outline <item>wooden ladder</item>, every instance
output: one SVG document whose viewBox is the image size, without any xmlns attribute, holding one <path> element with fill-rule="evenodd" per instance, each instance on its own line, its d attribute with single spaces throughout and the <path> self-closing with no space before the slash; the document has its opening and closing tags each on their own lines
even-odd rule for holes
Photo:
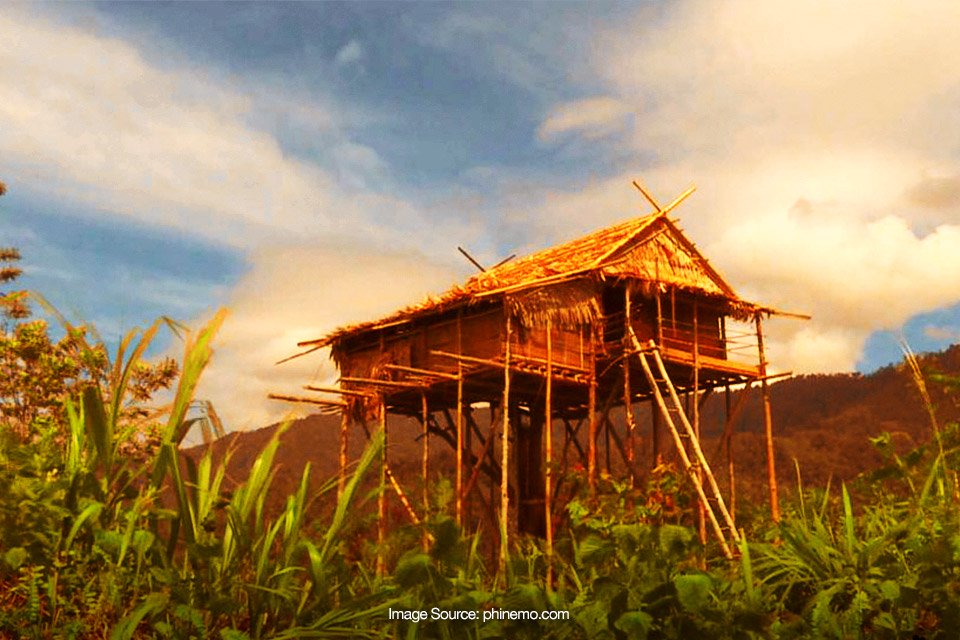
<svg viewBox="0 0 960 640">
<path fill-rule="evenodd" d="M 685 470 L 697 492 L 713 531 L 727 559 L 735 557 L 729 542 L 740 543 L 740 537 L 732 517 L 724 502 L 714 476 L 704 455 L 697 436 L 687 416 L 676 390 L 667 372 L 656 343 L 651 340 L 646 347 L 642 347 L 631 326 L 629 332 L 639 360 L 661 412 L 672 435 Z M 656 369 L 651 368 L 648 355 L 655 361 Z M 688 450 L 693 452 L 694 460 L 688 455 Z M 708 482 L 705 488 L 703 480 L 704 476 Z"/>
</svg>

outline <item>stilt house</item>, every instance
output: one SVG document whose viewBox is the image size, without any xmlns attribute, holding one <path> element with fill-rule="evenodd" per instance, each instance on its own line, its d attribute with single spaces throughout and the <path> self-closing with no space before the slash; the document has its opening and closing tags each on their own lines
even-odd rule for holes
<svg viewBox="0 0 960 640">
<path fill-rule="evenodd" d="M 552 545 L 556 511 L 553 494 L 569 453 L 580 451 L 591 489 L 597 487 L 598 451 L 619 456 L 630 477 L 638 473 L 637 444 L 642 437 L 652 440 L 653 456 L 658 458 L 664 426 L 701 498 L 705 524 L 729 555 L 737 535 L 733 519 L 699 446 L 698 409 L 703 396 L 715 388 L 760 381 L 768 401 L 761 318 L 775 311 L 741 299 L 669 217 L 669 213 L 692 189 L 663 209 L 647 195 L 657 211 L 477 273 L 462 285 L 381 319 L 341 328 L 323 338 L 299 344 L 312 350 L 328 345 L 341 376 L 339 388 L 312 388 L 341 394 L 337 400 L 316 400 L 342 412 L 340 469 L 347 467 L 347 440 L 353 430 L 386 423 L 388 414 L 412 415 L 423 422 L 423 474 L 428 475 L 430 441 L 440 437 L 456 451 L 454 475 L 457 518 L 494 512 L 508 524 L 503 530 L 541 535 Z M 418 510 L 384 464 L 383 483 L 390 483 L 414 520 Z M 641 429 L 634 418 L 633 404 L 650 400 L 654 424 Z M 767 401 L 768 471 L 774 511 L 777 502 Z M 625 410 L 625 426 L 614 426 L 608 415 L 615 406 Z M 481 408 L 489 408 L 489 424 L 474 415 Z"/>
</svg>

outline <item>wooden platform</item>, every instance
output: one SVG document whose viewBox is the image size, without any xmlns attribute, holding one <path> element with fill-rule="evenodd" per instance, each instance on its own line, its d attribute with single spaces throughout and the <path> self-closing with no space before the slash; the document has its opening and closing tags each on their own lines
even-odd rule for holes
<svg viewBox="0 0 960 640">
<path fill-rule="evenodd" d="M 712 357 L 700 354 L 698 359 L 700 368 L 706 370 L 714 370 L 735 375 L 758 378 L 762 375 L 759 366 L 742 363 L 725 359 Z M 684 350 L 672 349 L 668 347 L 661 347 L 661 353 L 664 360 L 690 366 L 694 366 L 694 357 L 692 352 Z"/>
</svg>

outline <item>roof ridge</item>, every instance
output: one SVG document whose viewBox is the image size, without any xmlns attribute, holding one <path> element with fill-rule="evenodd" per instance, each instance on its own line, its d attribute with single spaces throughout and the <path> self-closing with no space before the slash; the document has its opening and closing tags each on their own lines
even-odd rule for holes
<svg viewBox="0 0 960 640">
<path fill-rule="evenodd" d="M 522 264 L 534 261 L 543 254 L 559 252 L 570 245 L 585 244 L 592 238 L 604 232 L 610 232 L 621 227 L 628 227 L 632 225 L 640 225 L 638 229 L 629 231 L 629 235 L 623 242 L 627 241 L 645 228 L 662 214 L 654 213 L 640 216 L 635 216 L 610 225 L 599 227 L 588 233 L 567 240 L 558 244 L 550 245 L 509 261 L 495 268 L 473 275 L 468 279 L 468 283 L 486 277 L 492 277 L 496 279 L 497 272 L 508 272 Z"/>
</svg>

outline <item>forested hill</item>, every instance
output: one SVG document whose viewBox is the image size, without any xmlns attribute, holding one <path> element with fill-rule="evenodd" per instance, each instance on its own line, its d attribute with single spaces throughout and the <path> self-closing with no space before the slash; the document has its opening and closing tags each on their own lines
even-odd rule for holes
<svg viewBox="0 0 960 640">
<path fill-rule="evenodd" d="M 930 418 L 907 366 L 888 366 L 868 375 L 852 374 L 806 375 L 771 384 L 771 390 L 779 475 L 790 484 L 795 476 L 793 460 L 798 460 L 806 484 L 823 484 L 829 478 L 846 481 L 881 462 L 868 438 L 887 431 L 902 451 L 927 440 L 931 434 Z M 279 467 L 275 484 L 277 496 L 294 490 L 305 463 L 310 461 L 317 480 L 336 474 L 338 417 L 312 416 L 296 421 L 283 436 L 277 456 Z M 762 480 L 763 456 L 760 393 L 754 389 L 736 423 L 736 458 L 741 480 L 748 485 Z M 960 390 L 952 393 L 943 384 L 934 380 L 936 374 L 960 375 L 960 344 L 942 352 L 919 356 L 940 425 L 960 420 Z M 254 431 L 230 434 L 213 445 L 218 455 L 229 448 L 235 449 L 230 467 L 233 478 L 242 478 L 277 426 L 273 425 Z M 418 468 L 418 426 L 410 421 L 391 421 L 390 463 L 398 473 L 415 473 Z M 705 450 L 711 458 L 716 451 L 725 405 L 722 392 L 707 400 L 703 413 Z M 649 419 L 644 406 L 636 409 L 641 435 L 641 455 L 649 451 Z M 435 469 L 451 463 L 447 445 L 436 439 L 437 459 Z M 351 457 L 358 456 L 363 442 L 355 435 L 351 443 Z M 196 456 L 201 447 L 190 450 Z M 621 413 L 613 421 L 623 421 Z"/>
</svg>

